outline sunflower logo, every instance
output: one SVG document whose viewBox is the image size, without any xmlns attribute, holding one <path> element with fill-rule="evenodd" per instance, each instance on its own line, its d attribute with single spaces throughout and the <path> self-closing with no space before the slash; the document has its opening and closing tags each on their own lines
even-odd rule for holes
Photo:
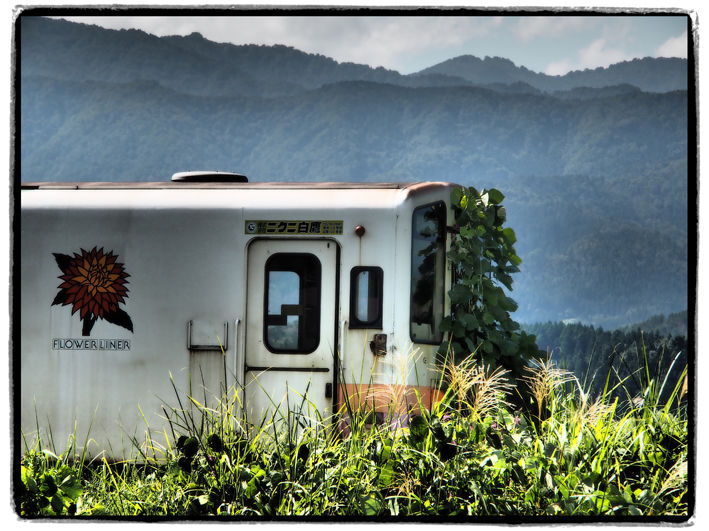
<svg viewBox="0 0 709 531">
<path fill-rule="evenodd" d="M 125 272 L 124 264 L 117 262 L 118 256 L 111 251 L 106 254 L 103 249 L 94 247 L 91 251 L 81 250 L 81 254 L 74 253 L 74 257 L 58 253 L 52 253 L 62 273 L 59 277 L 64 282 L 58 286 L 59 291 L 51 305 L 72 305 L 72 314 L 78 312 L 83 324 L 82 335 L 88 337 L 97 319 L 101 318 L 111 323 L 125 328 L 133 332 L 133 324 L 128 314 L 118 307 L 120 303 L 125 303 L 128 291 L 126 285 L 129 274 Z"/>
</svg>

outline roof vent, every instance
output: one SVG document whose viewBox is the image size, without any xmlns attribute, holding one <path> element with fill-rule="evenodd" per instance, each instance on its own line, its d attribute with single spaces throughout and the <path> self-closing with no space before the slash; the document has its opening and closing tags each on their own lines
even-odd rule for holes
<svg viewBox="0 0 709 531">
<path fill-rule="evenodd" d="M 190 171 L 186 172 L 180 172 L 172 174 L 171 182 L 196 183 L 208 183 L 212 182 L 221 183 L 248 183 L 248 178 L 244 175 L 235 173 L 214 171 Z"/>
</svg>

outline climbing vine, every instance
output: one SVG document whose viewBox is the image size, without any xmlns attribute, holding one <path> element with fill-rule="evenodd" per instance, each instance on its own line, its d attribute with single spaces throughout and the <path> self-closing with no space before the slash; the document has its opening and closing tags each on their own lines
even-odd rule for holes
<svg viewBox="0 0 709 531">
<path fill-rule="evenodd" d="M 455 215 L 455 224 L 448 258 L 452 263 L 454 283 L 449 293 L 451 304 L 451 314 L 445 318 L 442 327 L 450 336 L 441 348 L 446 350 L 450 347 L 457 361 L 475 352 L 483 364 L 493 367 L 502 366 L 510 371 L 513 376 L 521 375 L 522 369 L 528 360 L 539 355 L 535 336 L 526 334 L 510 316 L 519 306 L 506 292 L 512 291 L 512 274 L 518 272 L 521 261 L 514 249 L 516 236 L 512 228 L 503 227 L 506 220 L 506 209 L 501 203 L 505 196 L 497 189 L 477 191 L 474 187 L 455 189 L 452 193 L 452 203 Z"/>
</svg>

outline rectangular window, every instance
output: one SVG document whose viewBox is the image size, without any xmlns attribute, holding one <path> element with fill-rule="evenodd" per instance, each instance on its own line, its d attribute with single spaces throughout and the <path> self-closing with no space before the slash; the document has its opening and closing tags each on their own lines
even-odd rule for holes
<svg viewBox="0 0 709 531">
<path fill-rule="evenodd" d="M 350 329 L 357 329 L 366 328 L 373 329 L 382 329 L 382 316 L 383 270 L 379 267 L 368 267 L 358 266 L 351 269 L 350 282 Z"/>
<path fill-rule="evenodd" d="M 443 201 L 415 208 L 412 219 L 411 297 L 410 312 L 410 332 L 413 342 L 434 344 L 442 341 L 442 333 L 440 327 L 444 312 L 446 219 L 446 207 Z"/>
<path fill-rule="evenodd" d="M 265 345 L 272 353 L 295 354 L 306 354 L 315 351 L 319 344 L 320 337 L 320 315 L 321 263 L 315 255 L 300 253 L 276 253 L 267 260 L 265 270 L 264 311 L 265 309 L 264 330 Z"/>
</svg>

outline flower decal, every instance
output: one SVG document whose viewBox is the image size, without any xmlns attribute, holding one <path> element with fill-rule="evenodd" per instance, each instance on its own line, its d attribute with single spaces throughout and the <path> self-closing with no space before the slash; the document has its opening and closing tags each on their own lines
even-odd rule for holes
<svg viewBox="0 0 709 531">
<path fill-rule="evenodd" d="M 124 264 L 117 262 L 118 256 L 111 251 L 106 254 L 103 249 L 94 247 L 91 251 L 81 250 L 81 254 L 74 253 L 74 257 L 58 253 L 52 253 L 62 274 L 59 278 L 64 282 L 58 286 L 59 291 L 51 305 L 72 305 L 72 314 L 78 312 L 83 324 L 82 335 L 88 336 L 97 319 L 101 318 L 111 323 L 125 328 L 133 332 L 133 324 L 128 314 L 118 307 L 120 303 L 125 303 L 128 291 L 126 286 L 129 274 L 125 272 Z"/>
</svg>

